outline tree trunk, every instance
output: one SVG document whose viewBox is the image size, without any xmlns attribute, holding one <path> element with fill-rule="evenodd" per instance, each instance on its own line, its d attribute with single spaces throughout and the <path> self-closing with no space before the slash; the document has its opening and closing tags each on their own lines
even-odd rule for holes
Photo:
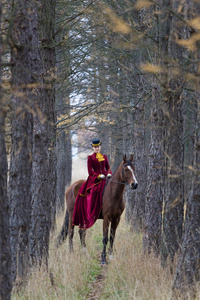
<svg viewBox="0 0 200 300">
<path fill-rule="evenodd" d="M 0 150 L 0 275 L 0 299 L 4 300 L 11 299 L 11 263 L 10 240 L 10 236 L 9 213 L 9 203 L 7 193 L 7 160 L 6 153 L 4 129 L 5 123 L 5 112 L 2 107 L 3 106 L 2 99 L 1 90 L 0 93 Z"/>
<path fill-rule="evenodd" d="M 1 59 L 2 51 L 1 30 L 0 32 L 0 299 L 7 300 L 11 299 L 11 263 L 10 240 L 10 236 L 9 213 L 9 203 L 7 193 L 7 161 L 5 139 L 5 117 L 6 113 L 3 101 L 2 89 L 1 70 Z M 0 22 L 1 20 L 1 12 L 2 14 L 1 6 L 0 2 Z"/>
<path fill-rule="evenodd" d="M 195 285 L 200 282 L 200 113 L 200 104 L 199 81 L 199 63 L 195 63 L 199 60 L 199 46 L 197 43 L 197 48 L 193 51 L 185 50 L 185 57 L 190 57 L 194 64 L 190 66 L 190 71 L 196 80 L 191 81 L 192 87 L 195 91 L 193 94 L 193 118 L 192 122 L 195 134 L 194 139 L 192 134 L 192 140 L 193 158 L 192 165 L 189 165 L 192 173 L 192 177 L 189 177 L 190 189 L 188 200 L 186 204 L 186 218 L 184 224 L 184 229 L 183 240 L 177 266 L 175 278 L 173 286 L 173 293 L 172 298 L 176 300 L 179 296 L 182 299 L 195 299 L 199 296 Z M 186 1 L 185 7 L 189 6 L 190 10 L 186 10 L 187 14 L 186 19 L 190 25 L 190 19 L 194 19 L 199 16 L 200 8 L 199 2 L 195 1 Z M 185 32 L 187 39 L 191 39 L 191 30 L 187 26 Z"/>
<path fill-rule="evenodd" d="M 57 174 L 56 199 L 56 207 L 58 213 L 64 211 L 65 205 L 65 191 L 66 187 L 70 185 L 71 181 L 72 171 L 72 162 L 71 141 L 71 137 L 70 128 L 60 130 L 57 128 L 56 136 L 56 140 Z M 70 117 L 70 101 L 69 92 L 70 88 L 69 77 L 66 78 L 66 73 L 70 74 L 69 67 L 69 55 L 70 57 L 69 48 L 64 43 L 60 46 L 56 48 L 56 65 L 58 77 L 58 82 L 56 85 L 55 99 L 56 103 L 56 113 L 57 121 L 64 116 Z M 60 33 L 58 37 L 58 42 L 62 39 L 63 35 L 68 36 L 70 31 L 66 30 Z M 63 8 L 63 3 L 61 3 L 59 7 L 58 3 L 58 14 Z"/>
<path fill-rule="evenodd" d="M 132 228 L 137 232 L 143 231 L 145 212 L 146 186 L 147 182 L 147 169 L 146 164 L 145 141 L 145 102 L 141 100 L 144 99 L 144 94 L 142 91 L 142 87 L 144 87 L 144 83 L 142 79 L 140 74 L 138 80 L 139 84 L 137 85 L 138 91 L 138 100 L 139 102 L 135 108 L 134 115 L 134 142 L 135 140 L 134 147 L 134 161 L 136 174 L 138 182 L 139 182 L 134 199 L 134 205 L 132 215 Z"/>
<path fill-rule="evenodd" d="M 163 226 L 162 249 L 162 261 L 164 264 L 169 255 L 172 262 L 175 254 L 177 252 L 181 244 L 182 240 L 183 212 L 183 193 L 184 189 L 183 174 L 183 159 L 184 155 L 183 148 L 183 130 L 182 107 L 182 103 L 180 99 L 180 95 L 177 94 L 173 88 L 173 96 L 171 93 L 166 97 L 166 101 L 168 112 L 166 116 L 167 120 L 166 126 L 165 147 L 166 162 L 165 187 L 165 197 L 163 219 Z"/>
<path fill-rule="evenodd" d="M 35 46 L 38 47 L 41 40 L 40 48 L 35 48 L 37 49 L 34 73 L 38 83 L 38 88 L 35 90 L 34 105 L 37 109 L 37 113 L 33 118 L 33 133 L 32 176 L 32 200 L 31 223 L 29 251 L 30 249 L 31 262 L 41 265 L 42 261 L 48 267 L 49 242 L 50 230 L 55 223 L 56 203 L 56 161 L 55 144 L 56 140 L 55 127 L 55 95 L 53 86 L 55 67 L 55 53 L 53 45 L 54 41 L 53 31 L 54 27 L 54 0 L 43 1 L 38 4 L 36 18 L 36 23 L 40 28 L 40 34 L 36 36 Z"/>
<path fill-rule="evenodd" d="M 166 129 L 165 134 L 165 153 L 166 157 L 165 178 L 165 191 L 164 189 L 165 197 L 163 219 L 162 255 L 162 262 L 164 265 L 168 257 L 173 261 L 175 253 L 177 252 L 181 244 L 182 240 L 183 213 L 184 197 L 184 183 L 183 179 L 184 159 L 183 132 L 183 105 L 182 101 L 183 85 L 184 80 L 181 76 L 176 75 L 175 71 L 170 66 L 181 68 L 182 57 L 183 51 L 174 41 L 175 36 L 179 35 L 179 38 L 183 38 L 185 34 L 184 25 L 180 29 L 178 26 L 179 18 L 178 21 L 174 15 L 170 24 L 170 30 L 168 42 L 168 54 L 169 58 L 168 67 L 168 82 L 166 82 L 167 89 L 164 95 L 165 101 L 165 125 Z M 176 12 L 179 8 L 179 2 L 173 1 L 171 5 L 172 6 L 172 10 Z"/>
<path fill-rule="evenodd" d="M 150 143 L 148 155 L 147 178 L 147 192 L 145 206 L 145 215 L 143 243 L 143 248 L 145 253 L 153 252 L 154 254 L 159 255 L 160 253 L 161 242 L 162 220 L 163 194 L 165 160 L 164 151 L 164 122 L 163 101 L 162 97 L 163 89 L 160 83 L 162 75 L 161 74 L 155 78 L 152 84 L 152 99 L 151 104 L 150 127 Z M 156 66 L 162 64 L 160 56 L 162 49 L 165 55 L 165 47 L 166 43 L 165 38 L 167 35 L 168 28 L 166 23 L 161 22 L 161 15 L 156 12 L 161 9 L 156 5 L 150 15 L 154 15 L 153 34 L 155 37 L 153 48 L 153 61 Z M 160 36 L 164 36 L 164 40 L 161 43 Z M 158 5 L 162 5 L 162 1 L 158 1 Z"/>
<path fill-rule="evenodd" d="M 126 118 L 125 120 L 126 126 L 125 128 L 126 134 L 124 134 L 124 147 L 126 150 L 127 154 L 133 154 L 133 163 L 134 167 L 135 167 L 136 159 L 134 143 L 134 133 L 133 135 L 134 129 L 134 113 L 131 111 L 126 113 Z M 136 191 L 131 190 L 130 188 L 126 188 L 125 191 L 126 208 L 125 213 L 126 222 L 130 224 L 131 225 L 131 229 L 135 229 L 133 227 L 133 219 L 132 221 L 134 207 L 135 203 L 135 199 Z M 135 168 L 135 169 L 136 177 L 140 185 L 140 181 L 138 178 L 137 173 L 137 169 Z"/>
<path fill-rule="evenodd" d="M 63 212 L 65 207 L 65 193 L 66 187 L 70 185 L 71 180 L 72 164 L 71 142 L 71 137 L 70 132 L 66 132 L 66 130 L 62 130 L 61 132 L 57 134 L 56 142 L 57 156 L 57 179 L 56 198 L 57 196 L 56 202 L 57 212 Z"/>
<path fill-rule="evenodd" d="M 155 83 L 152 90 L 152 104 L 150 121 L 151 130 L 150 139 L 150 143 L 148 159 L 147 189 L 147 193 L 145 207 L 145 215 L 143 243 L 143 248 L 145 253 L 150 253 L 152 250 L 157 256 L 160 252 L 162 220 L 163 191 L 164 171 L 164 165 L 165 161 L 163 139 L 164 135 L 163 112 L 161 102 L 161 95 L 158 89 L 160 86 Z"/>
<path fill-rule="evenodd" d="M 112 149 L 111 156 L 112 154 L 111 163 L 111 167 L 113 171 L 114 172 L 118 167 L 121 162 L 126 151 L 125 147 L 124 138 L 124 116 L 122 107 L 121 96 L 120 84 L 124 83 L 120 82 L 120 78 L 121 70 L 118 70 L 118 73 L 116 77 L 116 81 L 114 84 L 114 88 L 116 95 L 112 96 L 112 108 L 114 108 L 114 114 L 112 110 L 111 115 L 111 119 L 113 119 L 115 123 L 111 125 L 111 145 Z"/>
<path fill-rule="evenodd" d="M 28 4 L 27 1 L 20 1 L 16 0 L 13 4 L 13 23 L 11 35 L 12 39 L 11 59 L 12 59 L 12 112 L 11 121 L 12 125 L 11 150 L 11 161 L 9 186 L 10 190 L 11 232 L 12 273 L 13 280 L 15 280 L 17 275 L 20 279 L 27 274 L 28 262 L 28 246 L 30 219 L 31 197 L 32 152 L 32 113 L 31 93 L 33 89 L 31 85 L 35 83 L 33 76 L 32 68 L 35 58 L 33 45 L 35 25 L 33 18 L 34 18 L 33 8 L 30 6 L 35 4 L 33 2 Z"/>
<path fill-rule="evenodd" d="M 196 283 L 200 281 L 200 215 L 200 118 L 199 113 L 197 113 L 196 132 L 194 153 L 193 170 L 192 183 L 190 196 L 188 201 L 187 208 L 185 226 L 183 242 L 176 272 L 176 274 L 173 286 L 173 296 L 175 300 L 179 295 L 184 299 L 188 299 L 195 298 L 196 290 Z M 197 112 L 200 112 L 200 97 L 197 98 L 198 103 Z"/>
<path fill-rule="evenodd" d="M 71 181 L 72 167 L 72 162 L 71 141 L 71 137 L 70 130 L 63 129 L 57 130 L 56 135 L 56 149 L 57 165 L 56 169 L 57 175 L 56 198 L 56 204 L 57 212 L 61 212 L 64 211 L 65 205 L 65 193 L 66 187 L 70 185 Z M 63 87 L 60 87 L 58 92 L 56 94 L 56 104 L 57 120 L 61 115 L 65 114 L 69 115 L 69 102 L 64 95 Z"/>
</svg>

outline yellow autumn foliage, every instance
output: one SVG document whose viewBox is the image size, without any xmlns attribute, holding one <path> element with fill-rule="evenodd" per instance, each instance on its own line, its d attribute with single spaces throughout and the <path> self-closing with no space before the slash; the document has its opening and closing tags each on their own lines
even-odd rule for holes
<svg viewBox="0 0 200 300">
<path fill-rule="evenodd" d="M 143 8 L 149 8 L 153 3 L 147 0 L 138 0 L 134 6 L 136 10 L 139 10 Z"/>
<path fill-rule="evenodd" d="M 142 70 L 146 72 L 153 73 L 157 73 L 155 74 L 163 72 L 163 68 L 162 67 L 158 65 L 155 65 L 148 63 L 144 64 L 142 64 L 141 67 Z"/>
<path fill-rule="evenodd" d="M 176 42 L 177 44 L 186 48 L 190 50 L 191 51 L 197 50 L 196 49 L 196 44 L 200 39 L 200 33 L 194 33 L 196 34 L 192 34 L 191 38 L 187 39 L 188 40 L 184 39 L 177 39 Z"/>
<path fill-rule="evenodd" d="M 188 24 L 192 27 L 198 29 L 196 30 L 200 30 L 200 17 L 197 17 L 193 19 L 189 21 L 188 20 Z"/>
<path fill-rule="evenodd" d="M 105 11 L 107 15 L 108 15 L 113 26 L 112 30 L 115 32 L 117 32 L 123 34 L 129 34 L 131 31 L 131 29 L 127 23 L 121 18 L 115 14 L 113 10 L 107 7 L 106 9 L 105 7 Z"/>
</svg>

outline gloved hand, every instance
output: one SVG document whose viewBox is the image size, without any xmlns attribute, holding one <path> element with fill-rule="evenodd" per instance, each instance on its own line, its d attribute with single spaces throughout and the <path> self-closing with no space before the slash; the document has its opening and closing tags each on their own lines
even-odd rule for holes
<svg viewBox="0 0 200 300">
<path fill-rule="evenodd" d="M 100 174 L 99 176 L 98 174 L 98 179 L 104 179 L 105 177 L 105 175 L 104 174 Z"/>
<path fill-rule="evenodd" d="M 107 176 L 107 178 L 109 178 L 113 175 L 109 173 L 108 173 Z"/>
</svg>

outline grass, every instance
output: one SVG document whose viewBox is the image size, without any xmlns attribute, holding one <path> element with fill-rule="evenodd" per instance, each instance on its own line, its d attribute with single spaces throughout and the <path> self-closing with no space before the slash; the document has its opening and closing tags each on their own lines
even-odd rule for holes
<svg viewBox="0 0 200 300">
<path fill-rule="evenodd" d="M 118 228 L 115 242 L 113 258 L 108 265 L 102 268 L 99 262 L 99 259 L 102 248 L 102 220 L 97 221 L 95 225 L 87 231 L 86 241 L 87 245 L 87 252 L 81 249 L 78 232 L 76 227 L 74 238 L 74 252 L 70 254 L 69 249 L 68 240 L 58 249 L 55 248 L 55 241 L 62 224 L 63 216 L 58 219 L 58 231 L 54 233 L 51 239 L 49 262 L 49 270 L 53 277 L 53 284 L 48 273 L 42 268 L 33 270 L 26 286 L 17 293 L 14 289 L 12 299 L 38 299 L 36 300 L 45 299 L 72 299 L 76 300 L 93 299 L 122 299 L 127 300 L 131 299 L 144 300 L 166 300 L 171 299 L 171 288 L 173 283 L 174 277 L 170 272 L 168 268 L 163 269 L 160 264 L 160 260 L 152 256 L 145 257 L 142 253 L 142 236 L 131 232 L 125 222 L 123 218 Z"/>
</svg>

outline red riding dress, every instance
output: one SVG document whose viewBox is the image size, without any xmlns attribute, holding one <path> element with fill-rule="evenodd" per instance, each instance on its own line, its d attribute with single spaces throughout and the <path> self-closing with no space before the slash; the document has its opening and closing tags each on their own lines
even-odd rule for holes
<svg viewBox="0 0 200 300">
<path fill-rule="evenodd" d="M 106 181 L 105 179 L 98 179 L 98 176 L 101 174 L 107 175 L 108 173 L 112 174 L 110 168 L 107 157 L 108 156 L 104 155 L 94 153 L 88 157 L 87 161 L 88 171 L 89 175 L 87 180 L 83 183 L 79 190 L 78 194 L 76 198 L 73 215 L 73 225 L 78 225 L 79 228 L 86 229 L 90 227 L 95 223 L 99 216 L 102 208 L 102 195 Z M 96 157 L 101 156 L 98 158 Z"/>
</svg>

